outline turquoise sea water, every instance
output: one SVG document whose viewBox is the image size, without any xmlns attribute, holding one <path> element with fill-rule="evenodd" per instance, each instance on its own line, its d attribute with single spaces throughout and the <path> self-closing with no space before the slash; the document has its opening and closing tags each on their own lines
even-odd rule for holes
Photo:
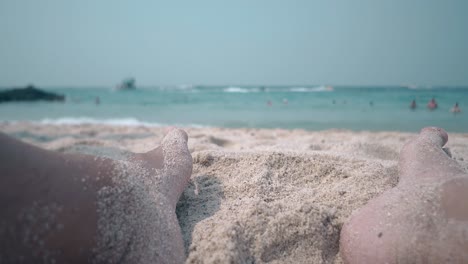
<svg viewBox="0 0 468 264">
<path fill-rule="evenodd" d="M 402 87 L 333 87 L 333 89 L 320 86 L 175 86 L 173 87 L 146 87 L 131 91 L 118 91 L 108 88 L 72 88 L 66 87 L 56 88 L 40 87 L 46 90 L 64 94 L 67 99 L 65 103 L 8 103 L 0 104 L 0 121 L 30 121 L 54 124 L 102 123 L 126 125 L 171 125 L 200 126 L 303 129 L 318 130 L 337 128 L 343 129 L 379 131 L 384 130 L 417 131 L 425 126 L 440 126 L 451 132 L 468 132 L 468 88 L 449 88 L 445 87 L 413 89 Z M 432 112 L 427 109 L 426 104 L 433 97 L 437 100 L 439 107 Z M 459 103 L 462 113 L 457 115 L 449 112 L 455 101 Z M 414 111 L 410 110 L 409 105 L 414 98 L 419 106 Z M 100 105 L 94 104 L 97 96 L 100 100 Z"/>
</svg>

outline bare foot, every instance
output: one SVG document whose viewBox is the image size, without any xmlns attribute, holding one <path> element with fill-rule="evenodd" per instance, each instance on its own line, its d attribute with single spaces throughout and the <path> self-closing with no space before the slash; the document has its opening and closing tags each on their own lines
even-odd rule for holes
<svg viewBox="0 0 468 264">
<path fill-rule="evenodd" d="M 117 263 L 182 263 L 185 259 L 182 236 L 175 213 L 175 206 L 191 175 L 192 161 L 187 145 L 187 136 L 184 131 L 173 129 L 165 136 L 160 147 L 143 154 L 133 154 L 125 161 L 120 162 L 108 159 L 85 155 L 62 154 L 37 148 L 0 134 L 0 209 L 0 262 L 11 263 L 79 263 L 94 262 Z"/>
<path fill-rule="evenodd" d="M 441 128 L 424 128 L 416 139 L 405 145 L 400 156 L 400 180 L 397 186 L 371 201 L 365 206 L 353 214 L 343 228 L 341 233 L 340 246 L 341 254 L 345 263 L 468 263 L 468 175 L 441 149 L 448 139 L 447 133 Z"/>
</svg>

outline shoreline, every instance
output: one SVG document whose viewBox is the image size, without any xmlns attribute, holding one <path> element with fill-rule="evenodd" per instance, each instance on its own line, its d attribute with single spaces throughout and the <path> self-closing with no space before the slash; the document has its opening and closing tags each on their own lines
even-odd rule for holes
<svg viewBox="0 0 468 264">
<path fill-rule="evenodd" d="M 321 132 L 339 132 L 362 133 L 392 133 L 417 134 L 423 127 L 421 127 L 418 131 L 402 130 L 394 129 L 396 130 L 387 129 L 383 130 L 340 128 L 311 129 L 305 128 L 265 127 L 230 127 L 210 125 L 188 124 L 173 124 L 157 123 L 141 122 L 132 118 L 122 118 L 130 123 L 119 123 L 107 122 L 115 119 L 110 119 L 104 122 L 99 122 L 103 120 L 92 119 L 92 122 L 86 122 L 87 118 L 83 118 L 84 122 L 80 123 L 68 122 L 52 122 L 54 119 L 45 119 L 40 121 L 20 120 L 10 121 L 12 120 L 0 120 L 0 132 L 4 129 L 10 129 L 17 130 L 21 128 L 28 129 L 34 127 L 45 127 L 49 126 L 54 127 L 88 128 L 93 126 L 103 128 L 112 128 L 141 129 L 145 130 L 147 129 L 154 130 L 165 129 L 169 127 L 175 127 L 187 130 L 201 130 L 205 129 L 224 130 L 244 130 L 248 131 L 253 130 L 260 130 L 270 131 L 272 130 L 286 131 Z M 464 132 L 453 132 L 442 127 L 450 134 L 461 135 L 465 134 L 468 135 L 468 131 Z"/>
<path fill-rule="evenodd" d="M 193 158 L 193 171 L 190 182 L 178 204 L 177 211 L 188 255 L 187 263 L 239 262 L 308 263 L 341 263 L 338 244 L 341 227 L 351 213 L 373 198 L 396 185 L 398 181 L 398 159 L 400 150 L 416 133 L 389 131 L 374 132 L 341 130 L 310 131 L 299 129 L 198 128 L 184 127 L 189 136 L 189 148 Z M 47 149 L 63 152 L 78 152 L 97 155 L 112 156 L 126 151 L 145 152 L 157 146 L 164 134 L 166 127 L 91 125 L 45 125 L 26 123 L 0 123 L 0 131 Z M 454 159 L 468 172 L 468 133 L 449 133 L 448 147 Z"/>
</svg>

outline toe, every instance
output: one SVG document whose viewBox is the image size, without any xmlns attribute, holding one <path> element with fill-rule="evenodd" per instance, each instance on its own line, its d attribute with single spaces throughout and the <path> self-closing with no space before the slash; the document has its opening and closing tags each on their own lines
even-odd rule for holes
<svg viewBox="0 0 468 264">
<path fill-rule="evenodd" d="M 168 143 L 166 144 L 170 144 L 172 142 L 176 142 L 180 144 L 187 144 L 188 140 L 188 136 L 186 132 L 183 130 L 171 127 L 172 128 L 169 128 L 163 140 L 163 144 Z"/>
<path fill-rule="evenodd" d="M 444 129 L 436 127 L 427 127 L 422 129 L 420 133 L 419 140 L 429 142 L 433 144 L 434 146 L 442 148 L 447 142 L 448 140 L 448 135 L 446 131 Z"/>
<path fill-rule="evenodd" d="M 185 131 L 178 129 L 172 129 L 167 134 L 163 140 L 161 145 L 164 157 L 164 170 L 163 172 L 165 185 L 164 187 L 171 202 L 175 206 L 180 196 L 187 185 L 192 172 L 192 158 L 187 145 L 188 137 Z"/>
<path fill-rule="evenodd" d="M 400 180 L 410 179 L 416 177 L 420 178 L 425 177 L 442 177 L 456 173 L 460 171 L 458 164 L 448 156 L 446 152 L 441 148 L 448 142 L 448 135 L 446 131 L 441 128 L 433 127 L 428 127 L 422 129 L 418 137 L 407 143 L 403 148 L 400 155 L 399 165 L 400 169 Z"/>
</svg>

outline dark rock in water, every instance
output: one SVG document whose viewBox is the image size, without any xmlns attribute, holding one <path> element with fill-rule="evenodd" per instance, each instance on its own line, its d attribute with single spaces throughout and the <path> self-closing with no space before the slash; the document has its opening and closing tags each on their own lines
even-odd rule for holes
<svg viewBox="0 0 468 264">
<path fill-rule="evenodd" d="M 43 91 L 34 87 L 34 86 L 30 85 L 25 88 L 18 88 L 2 91 L 0 91 L 0 103 L 4 102 L 23 101 L 37 101 L 41 100 L 48 101 L 65 101 L 65 96 L 57 94 Z"/>
</svg>

